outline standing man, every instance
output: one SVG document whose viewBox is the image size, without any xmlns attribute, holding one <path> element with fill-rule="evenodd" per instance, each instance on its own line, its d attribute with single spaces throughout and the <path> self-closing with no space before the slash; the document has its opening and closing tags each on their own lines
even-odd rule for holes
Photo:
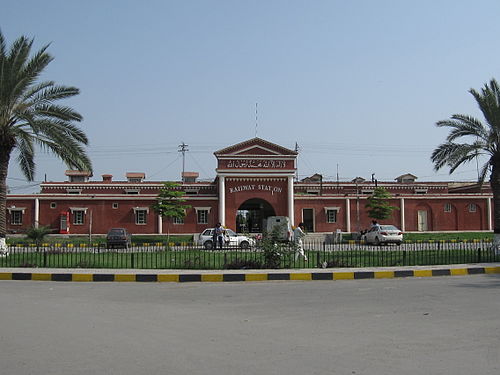
<svg viewBox="0 0 500 375">
<path fill-rule="evenodd" d="M 296 247 L 295 261 L 298 261 L 297 260 L 300 254 L 304 259 L 306 261 L 308 260 L 306 255 L 304 251 L 302 238 L 305 236 L 304 229 L 304 223 L 300 222 L 298 226 L 294 229 L 293 236 Z"/>
<path fill-rule="evenodd" d="M 217 223 L 213 233 L 213 239 L 214 249 L 217 249 L 217 244 L 219 244 L 219 247 L 222 251 L 223 246 L 224 236 L 224 230 L 220 223 L 221 222 Z"/>
</svg>

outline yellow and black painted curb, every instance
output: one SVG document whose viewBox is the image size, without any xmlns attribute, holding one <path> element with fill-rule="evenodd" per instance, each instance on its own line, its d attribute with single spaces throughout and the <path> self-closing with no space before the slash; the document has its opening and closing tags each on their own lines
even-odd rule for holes
<svg viewBox="0 0 500 375">
<path fill-rule="evenodd" d="M 367 271 L 336 271 L 332 272 L 324 271 L 298 272 L 281 272 L 259 273 L 250 271 L 241 273 L 183 273 L 177 274 L 155 273 L 131 273 L 127 274 L 121 273 L 69 273 L 59 272 L 55 273 L 49 272 L 32 273 L 18 272 L 0 272 L 0 280 L 18 280 L 51 281 L 97 282 L 223 282 L 267 281 L 322 280 L 343 280 L 397 278 L 443 276 L 458 276 L 484 274 L 500 274 L 500 266 L 493 267 L 483 267 L 415 269 Z"/>
</svg>

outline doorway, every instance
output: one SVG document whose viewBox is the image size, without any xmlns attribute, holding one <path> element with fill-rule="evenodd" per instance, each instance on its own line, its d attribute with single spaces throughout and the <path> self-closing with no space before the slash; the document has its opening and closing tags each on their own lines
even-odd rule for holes
<svg viewBox="0 0 500 375">
<path fill-rule="evenodd" d="M 302 221 L 304 224 L 305 230 L 308 232 L 314 232 L 314 209 L 310 208 L 304 208 L 302 211 Z"/>
<path fill-rule="evenodd" d="M 428 229 L 427 211 L 421 210 L 420 209 L 417 213 L 418 217 L 418 231 L 427 231 Z"/>
<path fill-rule="evenodd" d="M 264 228 L 264 220 L 270 216 L 275 216 L 275 209 L 266 201 L 261 199 L 255 198 L 246 201 L 238 208 L 236 216 L 236 231 L 239 233 L 262 233 Z"/>
</svg>

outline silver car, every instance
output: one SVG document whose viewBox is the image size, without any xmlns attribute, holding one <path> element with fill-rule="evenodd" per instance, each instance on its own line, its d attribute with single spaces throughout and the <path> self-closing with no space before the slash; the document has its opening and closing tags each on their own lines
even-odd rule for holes
<svg viewBox="0 0 500 375">
<path fill-rule="evenodd" d="M 243 249 L 246 249 L 256 244 L 254 239 L 244 235 L 236 233 L 230 229 L 225 229 L 224 240 L 224 246 L 235 247 L 239 247 Z M 205 249 L 213 249 L 214 247 L 213 238 L 214 228 L 210 228 L 203 231 L 199 236 L 198 241 L 198 245 L 204 246 Z"/>
<path fill-rule="evenodd" d="M 372 243 L 378 245 L 385 243 L 395 243 L 400 246 L 403 241 L 403 234 L 401 230 L 396 227 L 392 225 L 380 225 L 372 227 L 368 230 L 364 237 L 366 243 Z"/>
</svg>

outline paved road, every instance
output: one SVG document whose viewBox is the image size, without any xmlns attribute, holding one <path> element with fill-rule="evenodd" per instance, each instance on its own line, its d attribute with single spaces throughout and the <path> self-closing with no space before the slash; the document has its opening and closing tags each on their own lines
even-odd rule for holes
<svg viewBox="0 0 500 375">
<path fill-rule="evenodd" d="M 74 283 L 11 281 L 0 281 L 0 372 L 7 374 L 194 374 L 302 374 L 391 375 L 411 374 L 496 375 L 500 374 L 500 275 L 479 275 L 475 276 L 408 279 L 297 282 L 156 284 L 124 283 Z"/>
</svg>

